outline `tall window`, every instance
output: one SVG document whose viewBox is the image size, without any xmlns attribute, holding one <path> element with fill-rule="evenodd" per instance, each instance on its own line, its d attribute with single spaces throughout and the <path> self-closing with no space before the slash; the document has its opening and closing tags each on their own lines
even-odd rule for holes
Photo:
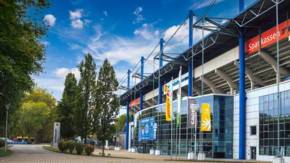
<svg viewBox="0 0 290 163">
<path fill-rule="evenodd" d="M 270 155 L 275 156 L 281 149 L 278 150 L 278 140 L 281 148 L 284 148 L 285 156 L 290 156 L 290 147 L 289 149 L 290 143 L 290 91 L 286 91 L 284 92 L 280 92 L 280 108 L 279 115 L 280 113 L 279 120 L 279 132 L 278 129 L 278 103 L 277 94 L 272 94 L 260 97 L 259 100 L 259 155 Z M 278 131 L 279 133 L 279 140 L 278 137 Z"/>
</svg>

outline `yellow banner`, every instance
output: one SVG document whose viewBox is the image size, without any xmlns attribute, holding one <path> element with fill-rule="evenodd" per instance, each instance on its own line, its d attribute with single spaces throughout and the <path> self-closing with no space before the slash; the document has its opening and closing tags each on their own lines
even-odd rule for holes
<svg viewBox="0 0 290 163">
<path fill-rule="evenodd" d="M 201 122 L 202 120 L 201 125 L 201 131 L 211 131 L 211 125 L 210 110 L 210 105 L 205 103 L 203 103 L 202 106 L 202 115 Z"/>
<path fill-rule="evenodd" d="M 165 85 L 164 90 L 166 93 L 166 107 L 165 111 L 166 121 L 170 121 L 172 120 L 171 109 L 172 109 L 170 99 L 170 89 L 166 86 L 168 85 Z"/>
</svg>

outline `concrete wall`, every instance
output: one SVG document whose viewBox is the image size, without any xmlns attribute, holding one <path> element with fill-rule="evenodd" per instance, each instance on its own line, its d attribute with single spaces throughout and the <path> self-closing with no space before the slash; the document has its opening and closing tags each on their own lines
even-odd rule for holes
<svg viewBox="0 0 290 163">
<path fill-rule="evenodd" d="M 250 160 L 251 155 L 250 151 L 250 147 L 256 147 L 257 155 L 257 160 L 264 161 L 273 161 L 274 156 L 271 156 L 259 155 L 259 97 L 262 96 L 275 93 L 277 92 L 277 85 L 275 84 L 276 85 L 272 85 L 248 91 L 246 93 L 247 100 L 246 101 L 246 155 L 246 160 Z M 239 95 L 235 95 L 234 98 L 234 151 L 234 156 L 233 154 L 234 159 L 238 159 L 239 157 Z M 285 81 L 281 83 L 280 84 L 280 90 L 281 92 L 285 91 L 290 90 L 290 81 Z M 250 135 L 250 126 L 256 126 L 257 128 L 257 134 L 255 135 Z M 285 162 L 289 162 L 290 163 L 290 157 L 283 157 L 285 158 Z"/>
</svg>

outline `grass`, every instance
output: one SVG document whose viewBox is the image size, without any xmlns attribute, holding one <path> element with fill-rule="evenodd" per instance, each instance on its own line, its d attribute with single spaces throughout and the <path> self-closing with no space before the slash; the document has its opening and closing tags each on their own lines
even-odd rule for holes
<svg viewBox="0 0 290 163">
<path fill-rule="evenodd" d="M 6 153 L 5 153 L 5 147 L 0 148 L 0 157 L 7 156 L 13 153 L 13 151 L 9 149 L 6 149 Z M 9 146 L 7 146 L 9 148 Z M 10 146 L 10 147 L 12 147 Z"/>
<path fill-rule="evenodd" d="M 62 152 L 58 149 L 54 149 L 53 147 L 49 146 L 43 146 L 44 149 L 52 151 L 61 153 Z M 64 153 L 70 154 L 70 151 L 68 150 L 63 152 Z M 77 154 L 77 151 L 75 150 L 71 153 L 73 154 Z M 86 155 L 87 157 L 87 154 L 85 153 L 80 154 L 82 155 Z M 90 155 L 92 156 L 96 156 L 98 155 L 92 154 Z"/>
</svg>

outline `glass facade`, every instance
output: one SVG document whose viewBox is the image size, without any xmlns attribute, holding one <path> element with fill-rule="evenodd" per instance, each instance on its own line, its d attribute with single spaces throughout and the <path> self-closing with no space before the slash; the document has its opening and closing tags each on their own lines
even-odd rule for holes
<svg viewBox="0 0 290 163">
<path fill-rule="evenodd" d="M 162 104 L 137 112 L 134 117 L 134 143 L 132 138 L 130 141 L 131 147 L 136 147 L 136 152 L 149 154 L 151 148 L 160 149 L 162 155 L 171 155 L 171 150 L 173 156 L 179 155 L 179 149 L 180 151 L 180 156 L 185 157 L 189 151 L 194 151 L 194 129 L 188 128 L 188 99 L 183 98 L 181 112 L 181 120 L 180 149 L 179 148 L 179 128 L 176 128 L 176 118 L 172 121 L 172 151 L 171 148 L 171 121 L 166 121 L 165 116 L 165 104 Z M 211 116 L 211 131 L 200 133 L 201 107 L 199 108 L 198 114 L 198 125 L 196 133 L 197 143 L 197 154 L 200 149 L 198 148 L 201 147 L 200 140 L 202 137 L 203 146 L 203 150 L 207 158 L 233 158 L 233 97 L 225 95 L 211 95 L 203 97 L 203 103 L 207 103 L 210 104 Z M 150 118 L 151 117 L 155 117 L 155 124 L 157 122 L 156 139 L 152 140 L 141 141 L 138 139 L 139 133 L 139 121 L 146 118 Z M 200 106 L 202 101 L 201 97 L 194 97 L 190 99 L 195 99 L 196 103 Z M 175 117 L 176 117 L 177 103 L 175 100 L 173 103 L 173 112 Z"/>
<path fill-rule="evenodd" d="M 277 93 L 259 97 L 259 155 L 269 155 L 273 156 L 277 154 L 278 150 L 278 140 L 280 143 L 280 147 L 284 148 L 285 156 L 290 156 L 290 91 L 280 92 L 280 115 L 278 115 L 278 101 L 277 97 Z M 278 131 L 278 116 L 280 120 L 279 123 L 280 130 Z M 278 137 L 278 133 L 279 131 L 279 140 Z"/>
</svg>

